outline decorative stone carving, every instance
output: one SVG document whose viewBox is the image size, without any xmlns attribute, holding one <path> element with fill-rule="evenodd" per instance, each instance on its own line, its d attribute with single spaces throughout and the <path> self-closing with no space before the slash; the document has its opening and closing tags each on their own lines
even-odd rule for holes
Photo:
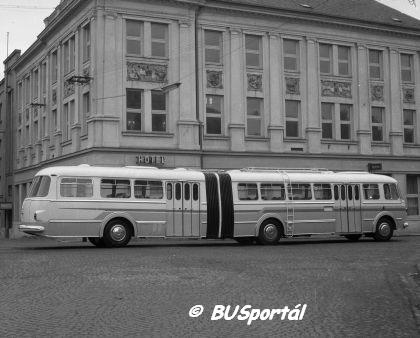
<svg viewBox="0 0 420 338">
<path fill-rule="evenodd" d="M 222 71 L 219 71 L 207 70 L 207 87 L 210 88 L 216 88 L 223 89 L 223 75 Z"/>
<path fill-rule="evenodd" d="M 64 84 L 64 98 L 65 98 L 75 93 L 75 84 L 73 82 L 65 81 Z"/>
<path fill-rule="evenodd" d="M 384 101 L 384 86 L 382 85 L 378 85 L 375 84 L 371 85 L 371 100 L 374 101 Z"/>
<path fill-rule="evenodd" d="M 252 74 L 248 73 L 247 76 L 248 90 L 251 91 L 262 91 L 262 74 Z"/>
<path fill-rule="evenodd" d="M 167 82 L 167 71 L 168 65 L 149 64 L 141 63 L 127 62 L 127 80 L 131 81 L 154 82 L 163 83 Z"/>
<path fill-rule="evenodd" d="M 57 104 L 57 89 L 53 89 L 52 92 L 52 104 L 55 105 Z"/>
<path fill-rule="evenodd" d="M 286 87 L 286 94 L 290 94 L 299 95 L 300 93 L 300 88 L 299 83 L 300 85 L 300 79 L 298 78 L 285 77 Z"/>
<path fill-rule="evenodd" d="M 414 88 L 403 88 L 403 99 L 404 103 L 415 103 L 414 90 Z"/>
<path fill-rule="evenodd" d="M 321 90 L 322 96 L 330 96 L 348 98 L 352 98 L 351 87 L 351 83 L 347 82 L 339 82 L 327 80 L 321 80 Z"/>
</svg>

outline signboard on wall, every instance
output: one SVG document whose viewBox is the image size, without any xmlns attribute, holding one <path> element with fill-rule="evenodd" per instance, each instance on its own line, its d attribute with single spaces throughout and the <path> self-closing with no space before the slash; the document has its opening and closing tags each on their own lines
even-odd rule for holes
<svg viewBox="0 0 420 338">
<path fill-rule="evenodd" d="M 377 171 L 381 171 L 382 169 L 382 163 L 368 163 L 368 171 L 370 172 Z"/>
<path fill-rule="evenodd" d="M 149 154 L 141 154 L 136 156 L 136 164 L 139 165 L 148 165 L 163 166 L 166 162 L 166 156 Z"/>
</svg>

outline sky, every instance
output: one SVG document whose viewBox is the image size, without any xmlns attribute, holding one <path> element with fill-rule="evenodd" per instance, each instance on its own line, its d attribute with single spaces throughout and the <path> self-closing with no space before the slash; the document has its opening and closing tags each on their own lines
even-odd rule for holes
<svg viewBox="0 0 420 338">
<path fill-rule="evenodd" d="M 15 49 L 19 49 L 23 52 L 35 41 L 38 34 L 43 30 L 44 26 L 43 20 L 51 13 L 61 0 L 0 0 L 0 58 L 1 62 L 0 67 L 0 80 L 3 76 L 3 61 L 7 56 L 7 49 L 9 54 Z M 382 3 L 401 11 L 416 18 L 420 19 L 420 0 L 415 0 L 417 7 L 410 4 L 409 0 L 376 0 Z M 9 32 L 9 42 L 7 47 L 7 32 Z"/>
</svg>

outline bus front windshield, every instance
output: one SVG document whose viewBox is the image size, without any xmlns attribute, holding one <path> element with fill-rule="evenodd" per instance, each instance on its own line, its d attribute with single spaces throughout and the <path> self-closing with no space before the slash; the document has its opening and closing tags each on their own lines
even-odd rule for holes
<svg viewBox="0 0 420 338">
<path fill-rule="evenodd" d="M 28 197 L 44 197 L 48 195 L 51 180 L 49 176 L 36 176 L 33 180 L 30 191 Z"/>
</svg>

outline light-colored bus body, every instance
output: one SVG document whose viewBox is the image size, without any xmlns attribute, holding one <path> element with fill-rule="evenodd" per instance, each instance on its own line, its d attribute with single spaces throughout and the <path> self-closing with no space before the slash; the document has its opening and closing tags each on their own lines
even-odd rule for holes
<svg viewBox="0 0 420 338">
<path fill-rule="evenodd" d="M 350 239 L 357 239 L 362 235 L 373 236 L 377 239 L 389 240 L 393 230 L 407 227 L 405 202 L 397 188 L 397 181 L 391 177 L 360 172 L 296 171 L 245 169 L 208 173 L 195 170 L 177 169 L 170 170 L 145 167 L 96 167 L 81 164 L 80 166 L 55 167 L 43 169 L 36 176 L 31 191 L 22 205 L 20 230 L 27 233 L 50 237 L 88 237 L 96 245 L 95 239 L 113 238 L 117 247 L 120 236 L 149 237 L 220 238 L 257 239 L 268 244 L 283 237 L 318 234 L 330 234 L 343 235 Z M 48 187 L 40 194 L 43 179 Z"/>
</svg>

